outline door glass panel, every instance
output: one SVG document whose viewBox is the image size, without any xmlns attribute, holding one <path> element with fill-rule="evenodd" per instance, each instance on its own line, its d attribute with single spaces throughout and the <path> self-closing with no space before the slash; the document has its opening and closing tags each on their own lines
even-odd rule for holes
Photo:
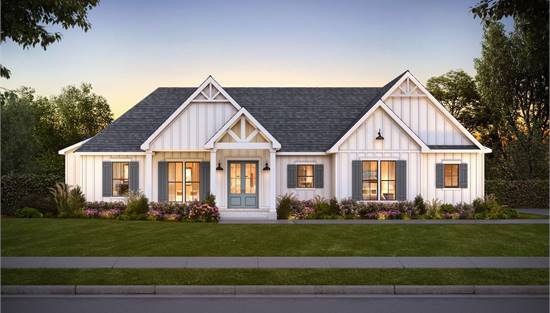
<svg viewBox="0 0 550 313">
<path fill-rule="evenodd" d="M 241 164 L 239 163 L 230 163 L 230 193 L 235 194 L 240 194 L 241 192 Z"/>
<path fill-rule="evenodd" d="M 245 168 L 245 193 L 249 194 L 255 194 L 256 192 L 256 179 L 257 181 L 256 172 L 256 163 L 246 163 Z"/>
</svg>

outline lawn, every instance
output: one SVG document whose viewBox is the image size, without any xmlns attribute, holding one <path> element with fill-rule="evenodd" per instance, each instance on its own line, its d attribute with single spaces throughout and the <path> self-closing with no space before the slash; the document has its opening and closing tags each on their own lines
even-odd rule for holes
<svg viewBox="0 0 550 313">
<path fill-rule="evenodd" d="M 548 224 L 510 225 L 310 225 L 271 225 L 251 224 L 245 225 L 205 224 L 87 219 L 24 219 L 2 218 L 2 256 L 9 256 L 548 256 Z"/>
<path fill-rule="evenodd" d="M 298 269 L 294 270 L 282 269 L 256 270 L 216 269 L 185 269 L 179 270 L 167 269 L 36 269 L 2 269 L 2 285 L 22 284 L 27 285 L 181 285 L 331 285 L 496 285 L 500 284 L 521 285 L 548 285 L 548 269 L 394 269 Z"/>
</svg>

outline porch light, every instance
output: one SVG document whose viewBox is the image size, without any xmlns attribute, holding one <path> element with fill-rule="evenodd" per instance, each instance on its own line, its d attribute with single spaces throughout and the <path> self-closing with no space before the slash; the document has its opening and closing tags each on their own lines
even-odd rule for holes
<svg viewBox="0 0 550 313">
<path fill-rule="evenodd" d="M 378 135 L 376 138 L 376 140 L 384 140 L 384 138 L 381 134 L 381 130 L 379 128 Z"/>
<path fill-rule="evenodd" d="M 270 166 L 269 168 L 267 161 L 263 169 L 263 171 L 270 171 Z"/>
<path fill-rule="evenodd" d="M 221 167 L 221 163 L 218 163 L 218 166 L 216 168 L 217 171 L 223 171 L 223 168 Z"/>
</svg>

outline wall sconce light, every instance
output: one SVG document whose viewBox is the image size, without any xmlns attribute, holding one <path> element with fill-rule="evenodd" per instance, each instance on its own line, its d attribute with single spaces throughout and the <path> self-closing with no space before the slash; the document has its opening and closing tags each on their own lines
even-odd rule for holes
<svg viewBox="0 0 550 313">
<path fill-rule="evenodd" d="M 217 171 L 223 171 L 223 168 L 221 167 L 221 163 L 218 163 L 218 166 L 216 168 Z"/>
<path fill-rule="evenodd" d="M 376 138 L 376 140 L 384 140 L 384 138 L 381 134 L 381 130 L 379 128 L 378 135 Z"/>
<path fill-rule="evenodd" d="M 270 171 L 270 166 L 269 168 L 267 161 L 263 169 L 263 171 Z"/>
</svg>

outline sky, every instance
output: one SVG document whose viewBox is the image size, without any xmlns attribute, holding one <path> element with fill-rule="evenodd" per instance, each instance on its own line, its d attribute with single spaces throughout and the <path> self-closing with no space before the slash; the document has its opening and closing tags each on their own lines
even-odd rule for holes
<svg viewBox="0 0 550 313">
<path fill-rule="evenodd" d="M 158 87 L 196 87 L 210 74 L 223 86 L 295 86 L 314 87 L 329 86 L 342 87 L 381 86 L 408 68 L 422 82 L 433 76 L 440 75 L 452 69 L 462 69 L 474 75 L 473 59 L 480 55 L 482 27 L 479 19 L 475 19 L 468 9 L 478 1 L 460 0 L 372 0 L 354 1 L 350 0 L 316 1 L 297 0 L 249 1 L 238 0 L 180 1 L 103 0 L 88 13 L 92 27 L 87 33 L 80 29 L 60 30 L 63 36 L 60 42 L 50 45 L 46 51 L 39 47 L 24 50 L 9 40 L 0 47 L 1 63 L 12 70 L 12 79 L 0 79 L 0 87 L 13 89 L 23 86 L 33 87 L 39 95 L 48 96 L 58 94 L 64 86 L 91 83 L 95 92 L 107 99 L 116 118 Z"/>
</svg>

